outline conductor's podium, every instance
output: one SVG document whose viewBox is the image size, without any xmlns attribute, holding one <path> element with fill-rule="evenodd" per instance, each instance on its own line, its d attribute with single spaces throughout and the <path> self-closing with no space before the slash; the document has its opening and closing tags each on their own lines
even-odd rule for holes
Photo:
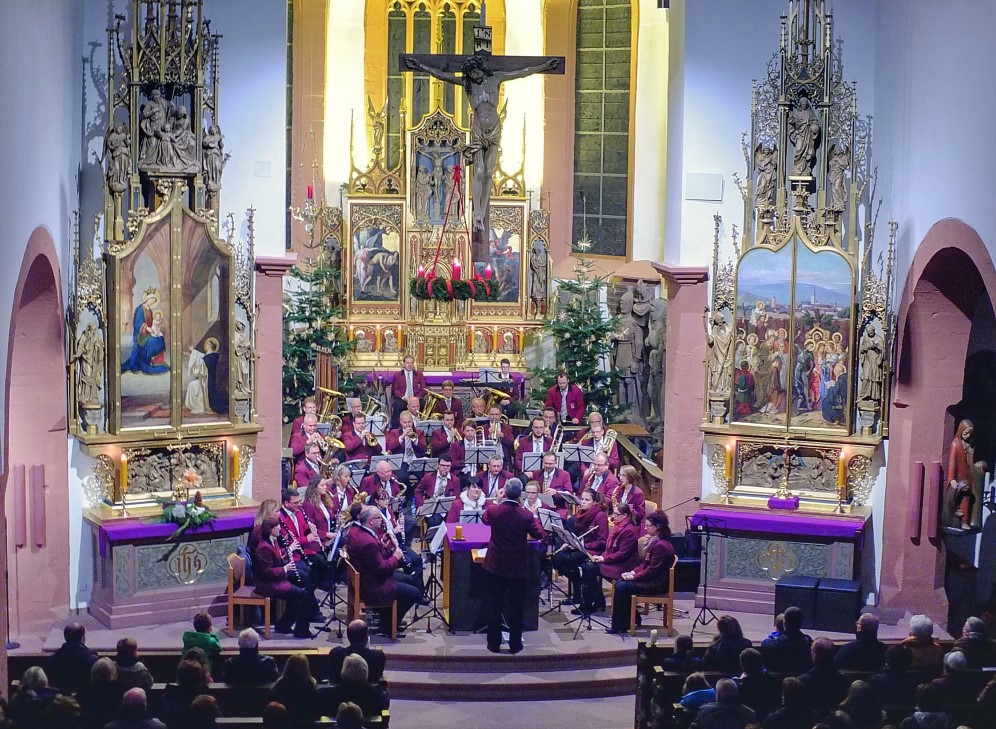
<svg viewBox="0 0 996 729">
<path fill-rule="evenodd" d="M 451 632 L 478 631 L 487 625 L 489 597 L 489 574 L 483 569 L 481 551 L 487 548 L 491 534 L 490 526 L 483 524 L 462 524 L 463 540 L 455 539 L 457 524 L 445 524 L 447 532 L 443 547 L 443 611 Z M 523 629 L 528 632 L 538 630 L 541 564 L 546 545 L 538 540 L 532 540 L 528 564 L 520 566 L 527 585 L 525 601 Z"/>
</svg>

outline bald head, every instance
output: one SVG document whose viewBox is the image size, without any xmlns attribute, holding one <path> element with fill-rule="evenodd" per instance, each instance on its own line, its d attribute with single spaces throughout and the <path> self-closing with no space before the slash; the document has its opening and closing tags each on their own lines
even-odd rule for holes
<svg viewBox="0 0 996 729">
<path fill-rule="evenodd" d="M 378 476 L 383 480 L 389 480 L 393 475 L 393 471 L 389 462 L 385 461 L 378 462 L 375 470 Z"/>
<path fill-rule="evenodd" d="M 138 718 L 143 716 L 147 711 L 147 699 L 145 691 L 141 688 L 136 688 L 128 689 L 123 696 L 121 706 L 121 713 L 124 718 Z"/>
</svg>

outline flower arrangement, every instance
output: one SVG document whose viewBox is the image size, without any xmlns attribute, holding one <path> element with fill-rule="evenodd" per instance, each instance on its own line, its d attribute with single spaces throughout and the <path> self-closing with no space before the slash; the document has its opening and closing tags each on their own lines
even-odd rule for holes
<svg viewBox="0 0 996 729">
<path fill-rule="evenodd" d="M 456 300 L 497 301 L 500 288 L 497 281 L 492 279 L 490 264 L 486 269 L 483 277 L 475 272 L 471 280 L 461 280 L 459 261 L 454 260 L 452 267 L 453 278 L 438 277 L 432 272 L 428 273 L 420 267 L 418 273 L 410 282 L 410 293 L 413 298 L 420 300 L 452 301 Z"/>
<path fill-rule="evenodd" d="M 203 505 L 203 500 L 200 491 L 196 489 L 193 498 L 187 498 L 191 487 L 195 488 L 201 485 L 202 479 L 191 467 L 184 471 L 182 479 L 173 492 L 173 499 L 155 498 L 164 511 L 157 522 L 161 523 L 171 523 L 179 525 L 177 529 L 168 539 L 173 540 L 179 538 L 189 527 L 197 528 L 212 521 L 217 518 L 217 514 Z"/>
</svg>

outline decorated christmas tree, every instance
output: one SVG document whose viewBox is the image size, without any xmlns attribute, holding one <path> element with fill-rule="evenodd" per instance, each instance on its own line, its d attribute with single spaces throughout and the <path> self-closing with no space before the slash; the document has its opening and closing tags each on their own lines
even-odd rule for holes
<svg viewBox="0 0 996 729">
<path fill-rule="evenodd" d="M 553 338 L 556 354 L 556 368 L 538 368 L 534 374 L 539 384 L 539 391 L 543 397 L 547 389 L 555 384 L 557 373 L 562 370 L 567 372 L 571 381 L 583 389 L 587 411 L 596 410 L 604 414 L 606 422 L 613 422 L 625 409 L 616 403 L 620 378 L 619 371 L 611 367 L 613 342 L 611 337 L 618 325 L 618 316 L 607 316 L 600 303 L 601 293 L 606 287 L 605 279 L 593 275 L 594 261 L 586 255 L 592 244 L 586 235 L 575 246 L 574 278 L 559 281 L 561 304 L 553 317 L 546 319 L 543 332 Z M 565 306 L 563 294 L 567 294 Z"/>
</svg>

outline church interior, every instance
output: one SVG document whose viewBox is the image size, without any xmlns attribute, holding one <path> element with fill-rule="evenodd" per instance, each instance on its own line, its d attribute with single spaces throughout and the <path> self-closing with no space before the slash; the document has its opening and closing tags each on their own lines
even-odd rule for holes
<svg viewBox="0 0 996 729">
<path fill-rule="evenodd" d="M 844 715 L 903 645 L 919 672 L 905 700 L 878 698 L 878 729 L 930 708 L 916 685 L 958 672 L 973 691 L 937 704 L 954 725 L 983 728 L 996 692 L 996 490 L 996 225 L 988 184 L 996 185 L 996 147 L 985 144 L 996 109 L 996 81 L 987 70 L 996 5 L 985 0 L 932 3 L 885 0 L 3 0 L 0 8 L 0 248 L 11 254 L 0 274 L 0 402 L 6 426 L 0 434 L 0 632 L 0 726 L 48 726 L 49 686 L 80 699 L 58 726 L 103 726 L 136 699 L 122 688 L 111 709 L 94 715 L 92 688 L 57 683 L 57 655 L 85 630 L 88 650 L 120 660 L 121 639 L 134 637 L 151 676 L 142 710 L 162 718 L 191 631 L 218 649 L 205 670 L 215 713 L 204 726 L 292 726 L 263 715 L 268 694 L 223 681 L 222 661 L 244 653 L 247 627 L 286 676 L 302 654 L 324 697 L 345 691 L 326 671 L 332 652 L 351 642 L 356 618 L 368 621 L 384 677 L 367 685 L 385 704 L 359 713 L 364 726 L 637 726 L 759 726 L 781 709 L 748 704 L 738 661 L 716 663 L 719 645 L 759 648 L 772 675 L 806 681 L 808 642 L 801 669 L 776 662 L 776 642 L 801 610 L 815 665 L 834 652 L 848 682 L 830 705 L 811 706 L 815 723 L 838 708 L 838 726 L 867 726 Z M 740 706 L 739 724 L 719 724 L 683 700 L 690 670 L 705 671 L 710 707 Z M 504 552 L 498 509 L 527 515 L 519 551 Z M 878 665 L 843 664 L 850 647 L 876 637 L 885 644 Z M 916 663 L 913 639 L 937 645 L 937 664 Z M 334 726 L 338 700 L 308 722 Z M 193 722 L 189 704 L 166 724 Z"/>
</svg>

